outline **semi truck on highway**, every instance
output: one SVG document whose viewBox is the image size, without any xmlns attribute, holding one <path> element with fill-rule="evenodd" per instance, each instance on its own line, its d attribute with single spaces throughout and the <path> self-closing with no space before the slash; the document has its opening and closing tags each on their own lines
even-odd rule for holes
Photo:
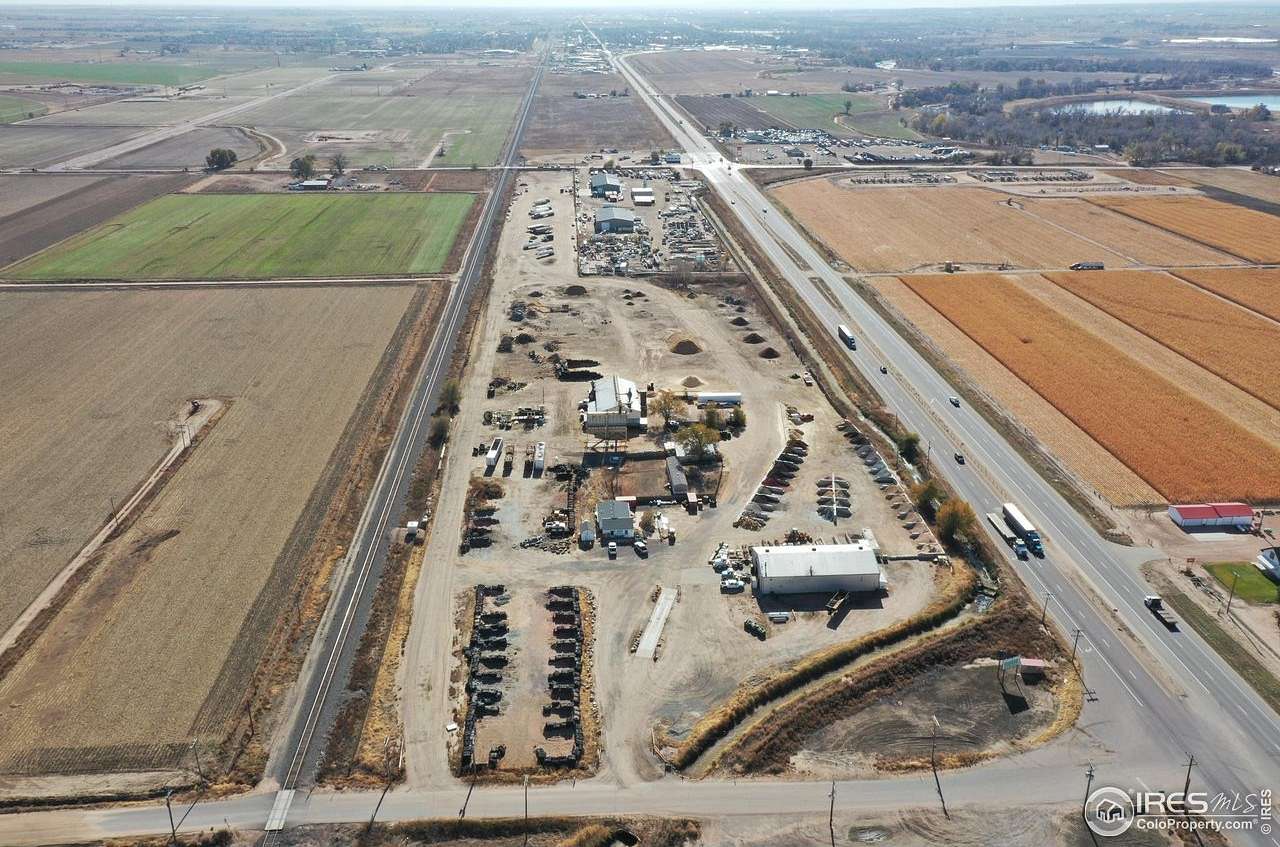
<svg viewBox="0 0 1280 847">
<path fill-rule="evenodd" d="M 1028 549 L 1022 539 L 1011 531 L 1001 516 L 994 513 L 989 513 L 985 516 L 1005 543 L 1011 547 L 1018 558 L 1024 560 L 1028 558 Z"/>
<path fill-rule="evenodd" d="M 841 324 L 837 327 L 840 340 L 851 350 L 857 350 L 856 341 L 851 331 L 846 325 Z"/>
<path fill-rule="evenodd" d="M 1144 597 L 1144 604 L 1161 623 L 1169 630 L 1176 630 L 1178 627 L 1178 622 L 1167 610 L 1161 597 L 1157 595 L 1148 595 Z"/>
<path fill-rule="evenodd" d="M 1042 541 L 1037 530 L 1021 512 L 1015 504 L 1005 503 L 1002 508 L 1004 519 L 1009 528 L 1024 541 L 1028 549 L 1039 558 L 1044 556 Z"/>
</svg>

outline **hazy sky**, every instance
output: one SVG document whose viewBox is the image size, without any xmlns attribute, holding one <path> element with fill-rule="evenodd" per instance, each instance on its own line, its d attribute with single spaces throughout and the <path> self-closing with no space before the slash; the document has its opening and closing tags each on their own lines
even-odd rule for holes
<svg viewBox="0 0 1280 847">
<path fill-rule="evenodd" d="M 0 6 L 111 6 L 124 8 L 142 6 L 171 8 L 275 7 L 329 8 L 358 10 L 362 8 L 439 9 L 455 8 L 471 13 L 484 8 L 522 9 L 529 10 L 554 8 L 597 9 L 608 12 L 641 12 L 654 9 L 691 10 L 688 0 L 647 0 L 641 5 L 614 5 L 598 0 L 486 0 L 473 4 L 461 4 L 454 0 L 421 0 L 417 3 L 398 0 L 292 0 L 166 0 L 48 0 L 35 4 L 29 0 L 0 0 Z M 997 6 L 1040 6 L 1073 9 L 1084 5 L 1204 5 L 1204 0 L 1166 0 L 1157 4 L 1147 0 L 838 0 L 829 3 L 818 0 L 792 0 L 784 5 L 787 10 L 850 10 L 912 8 L 977 8 Z M 784 11 L 775 0 L 700 0 L 694 8 L 721 11 L 730 9 L 759 10 L 774 13 Z M 1233 5 L 1260 5 L 1252 0 L 1234 0 Z"/>
</svg>

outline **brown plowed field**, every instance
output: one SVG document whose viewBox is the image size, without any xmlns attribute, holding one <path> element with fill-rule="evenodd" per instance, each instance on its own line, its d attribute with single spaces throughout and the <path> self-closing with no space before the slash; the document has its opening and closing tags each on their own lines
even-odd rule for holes
<svg viewBox="0 0 1280 847">
<path fill-rule="evenodd" d="M 1176 275 L 1254 311 L 1280 322 L 1280 269 L 1268 268 L 1188 269 L 1176 271 Z"/>
<path fill-rule="evenodd" d="M 1156 272 L 1114 271 L 1098 273 L 1049 273 L 1047 278 L 1158 342 L 1174 350 L 1242 390 L 1275 407 L 1280 407 L 1280 328 L 1273 322 L 1207 293 L 1172 276 Z"/>
<path fill-rule="evenodd" d="M 1050 309 L 1004 276 L 986 275 L 943 275 L 907 277 L 904 282 L 1170 501 L 1236 498 L 1253 501 L 1273 501 L 1280 497 L 1280 451 L 1155 372 L 1140 366 L 1119 349 Z"/>
<path fill-rule="evenodd" d="M 765 129 L 778 123 L 742 98 L 727 98 L 716 96 L 677 96 L 676 100 L 697 122 L 716 132 L 721 122 L 726 121 L 741 129 Z"/>
<path fill-rule="evenodd" d="M 110 495 L 122 499 L 143 479 L 171 442 L 165 424 L 193 397 L 222 397 L 229 406 L 133 524 L 105 549 L 82 586 L 0 684 L 0 773 L 12 774 L 171 767 L 194 738 L 220 743 L 231 710 L 245 694 L 271 624 L 292 601 L 314 511 L 324 512 L 330 493 L 321 481 L 347 458 L 334 454 L 351 422 L 363 420 L 362 396 L 373 377 L 385 368 L 387 348 L 415 294 L 414 286 L 301 289 L 7 294 L 0 298 L 0 316 L 8 331 L 0 348 L 0 416 L 7 434 L 0 442 L 0 509 L 6 521 L 0 575 L 9 620 L 45 583 L 104 519 Z"/>
<path fill-rule="evenodd" d="M 1250 261 L 1271 263 L 1280 261 L 1280 218 L 1271 215 L 1203 197 L 1182 195 L 1158 198 L 1101 196 L 1090 198 L 1094 203 L 1223 250 Z"/>
<path fill-rule="evenodd" d="M 1220 263 L 1231 258 L 1136 221 L 1125 221 L 1120 215 L 1096 215 L 1085 202 L 1069 199 L 1041 200 L 1017 197 L 1008 205 L 1009 194 L 982 188 L 958 187 L 926 188 L 847 188 L 830 179 L 816 179 L 781 185 L 773 190 L 799 221 L 858 270 L 873 272 L 900 272 L 939 266 L 944 262 L 996 266 L 1003 262 L 1022 268 L 1063 268 L 1081 260 L 1099 260 L 1111 265 L 1129 265 L 1154 260 L 1167 261 L 1169 256 L 1194 263 Z"/>
<path fill-rule="evenodd" d="M 1035 436 L 1059 461 L 1114 505 L 1131 506 L 1163 503 L 1164 498 L 1018 377 L 895 277 L 878 277 L 872 283 L 880 294 L 929 339 L 938 350 L 972 379 L 979 389 Z"/>
<path fill-rule="evenodd" d="M 674 146 L 674 141 L 638 96 L 582 98 L 575 97 L 574 92 L 608 95 L 610 91 L 622 92 L 628 88 L 626 81 L 615 75 L 583 74 L 545 75 L 532 104 L 528 125 L 522 138 L 522 150 L 529 156 L 596 151 L 606 148 L 646 151 Z"/>
<path fill-rule="evenodd" d="M 71 178 L 54 175 L 17 176 L 5 178 L 13 182 L 0 183 L 0 190 L 10 185 L 26 193 L 50 198 L 33 205 L 26 206 L 6 217 L 0 217 L 0 268 L 8 265 L 163 194 L 179 190 L 197 179 L 193 175 L 176 174 L 172 175 L 135 175 L 101 178 L 73 191 L 63 191 L 64 184 Z"/>
</svg>

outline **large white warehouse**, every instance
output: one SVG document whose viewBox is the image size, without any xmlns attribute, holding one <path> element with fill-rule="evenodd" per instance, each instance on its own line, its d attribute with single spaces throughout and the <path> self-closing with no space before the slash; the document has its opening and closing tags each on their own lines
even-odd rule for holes
<svg viewBox="0 0 1280 847">
<path fill-rule="evenodd" d="M 872 541 L 863 540 L 850 544 L 828 545 L 802 545 L 751 547 L 751 554 L 756 570 L 759 594 L 773 594 L 855 592 L 877 592 L 887 587 Z"/>
</svg>

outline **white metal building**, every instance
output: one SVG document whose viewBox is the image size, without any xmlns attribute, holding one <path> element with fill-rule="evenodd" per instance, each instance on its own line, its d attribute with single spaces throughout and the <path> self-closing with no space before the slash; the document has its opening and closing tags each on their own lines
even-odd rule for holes
<svg viewBox="0 0 1280 847">
<path fill-rule="evenodd" d="M 596 510 L 596 519 L 601 538 L 608 540 L 625 540 L 634 538 L 634 520 L 629 504 L 623 501 L 615 500 L 602 500 L 597 503 Z"/>
<path fill-rule="evenodd" d="M 1254 519 L 1253 509 L 1245 503 L 1203 503 L 1172 505 L 1168 507 L 1168 513 L 1172 521 L 1177 525 L 1184 528 L 1211 527 L 1223 527 L 1247 530 L 1252 526 Z"/>
<path fill-rule="evenodd" d="M 587 431 L 602 437 L 612 437 L 625 438 L 628 429 L 641 428 L 643 424 L 641 394 L 635 382 L 613 375 L 591 382 L 586 407 L 584 424 Z"/>
<path fill-rule="evenodd" d="M 873 544 L 864 540 L 850 544 L 828 545 L 801 545 L 752 547 L 750 552 L 756 570 L 759 594 L 830 593 L 838 591 L 857 592 L 877 592 L 887 587 Z"/>
</svg>

